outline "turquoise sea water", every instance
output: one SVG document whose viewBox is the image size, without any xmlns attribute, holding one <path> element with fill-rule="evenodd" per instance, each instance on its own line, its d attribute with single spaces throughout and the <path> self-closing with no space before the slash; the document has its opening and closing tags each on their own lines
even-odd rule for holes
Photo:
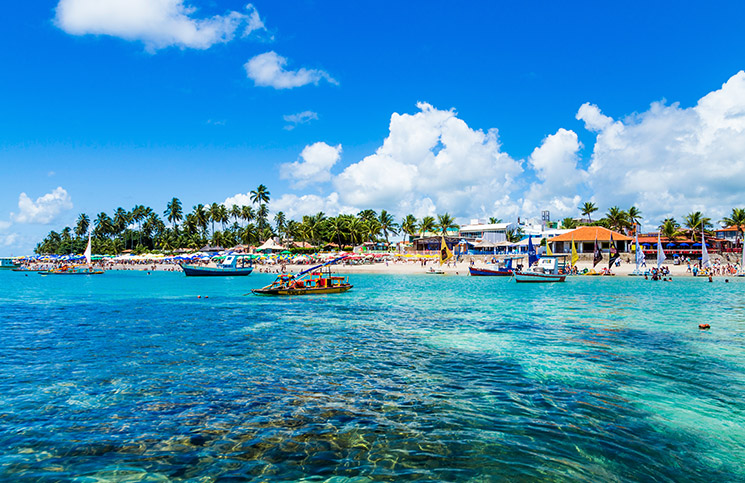
<svg viewBox="0 0 745 483">
<path fill-rule="evenodd" d="M 92 277 L 58 277 L 0 271 L 0 481 L 369 481 L 373 480 L 516 481 L 745 481 L 745 280 L 709 283 L 702 279 L 678 279 L 669 284 L 619 276 L 614 279 L 574 278 L 563 284 L 519 285 L 502 278 L 354 275 L 355 289 L 345 294 L 281 299 L 242 295 L 274 278 L 257 272 L 245 278 L 187 278 L 178 273 L 112 272 Z M 709 332 L 697 329 L 702 321 L 712 324 Z"/>
</svg>

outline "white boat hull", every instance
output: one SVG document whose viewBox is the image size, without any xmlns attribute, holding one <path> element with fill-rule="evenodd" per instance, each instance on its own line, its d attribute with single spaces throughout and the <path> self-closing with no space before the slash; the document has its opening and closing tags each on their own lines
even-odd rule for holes
<svg viewBox="0 0 745 483">
<path fill-rule="evenodd" d="M 519 283 L 541 283 L 560 282 L 564 282 L 566 278 L 566 275 L 550 274 L 543 273 L 523 272 L 514 272 L 515 281 Z"/>
</svg>

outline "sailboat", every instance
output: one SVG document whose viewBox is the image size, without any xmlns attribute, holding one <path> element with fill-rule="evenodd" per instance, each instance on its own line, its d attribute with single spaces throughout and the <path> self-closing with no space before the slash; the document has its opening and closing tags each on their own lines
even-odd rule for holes
<svg viewBox="0 0 745 483">
<path fill-rule="evenodd" d="M 745 277 L 745 240 L 742 245 L 741 259 L 739 268 L 738 272 L 736 276 L 739 277 Z"/>
<path fill-rule="evenodd" d="M 635 263 L 636 265 L 635 270 L 630 273 L 629 272 L 629 276 L 642 276 L 646 274 L 646 270 L 645 272 L 640 271 L 640 267 L 645 261 L 645 255 L 639 244 L 638 237 L 638 230 L 635 229 Z"/>
<path fill-rule="evenodd" d="M 706 269 L 711 268 L 711 263 L 710 259 L 706 245 L 704 232 L 702 227 L 702 236 L 701 240 L 702 248 L 702 255 L 701 259 L 702 267 Z"/>
<path fill-rule="evenodd" d="M 43 272 L 39 272 L 44 275 L 94 275 L 103 274 L 104 270 L 97 269 L 92 268 L 92 251 L 91 234 L 89 230 L 88 243 L 84 255 L 87 266 L 64 265 L 58 268 Z"/>
<path fill-rule="evenodd" d="M 446 262 L 452 258 L 454 253 L 450 250 L 447 246 L 444 236 L 441 236 L 441 244 L 439 262 L 440 267 Z M 445 272 L 440 268 L 435 269 L 434 267 L 430 267 L 430 269 L 425 273 L 430 274 L 444 274 Z"/>
</svg>

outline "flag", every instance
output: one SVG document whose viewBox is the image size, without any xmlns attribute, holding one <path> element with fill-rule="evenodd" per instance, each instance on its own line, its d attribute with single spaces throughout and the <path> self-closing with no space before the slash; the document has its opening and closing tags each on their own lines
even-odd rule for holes
<svg viewBox="0 0 745 483">
<path fill-rule="evenodd" d="M 702 266 L 705 268 L 710 268 L 711 264 L 706 245 L 704 237 L 704 232 L 702 228 L 702 241 L 701 239 L 702 247 Z"/>
<path fill-rule="evenodd" d="M 593 269 L 601 260 L 602 262 L 602 254 L 599 247 L 597 240 L 597 233 L 596 236 L 594 246 L 594 248 Z"/>
<path fill-rule="evenodd" d="M 440 265 L 441 265 L 446 262 L 453 257 L 453 253 L 452 252 L 447 246 L 444 236 L 441 238 L 440 261 Z"/>
<path fill-rule="evenodd" d="M 610 269 L 615 261 L 619 258 L 619 254 L 611 233 L 610 237 L 609 258 L 609 269 Z"/>
<path fill-rule="evenodd" d="M 553 254 L 549 243 L 547 239 L 546 242 L 546 253 L 548 256 L 552 256 Z"/>
<path fill-rule="evenodd" d="M 573 266 L 574 267 L 579 259 L 579 258 L 574 241 L 573 237 L 572 236 L 571 253 L 571 266 Z"/>
<path fill-rule="evenodd" d="M 528 251 L 528 267 L 532 266 L 534 262 L 536 262 L 539 258 L 536 253 L 536 250 L 532 243 L 532 238 L 529 234 Z"/>
<path fill-rule="evenodd" d="M 657 254 L 657 268 L 659 269 L 666 258 L 661 242 L 661 239 L 660 232 L 658 232 Z"/>
</svg>

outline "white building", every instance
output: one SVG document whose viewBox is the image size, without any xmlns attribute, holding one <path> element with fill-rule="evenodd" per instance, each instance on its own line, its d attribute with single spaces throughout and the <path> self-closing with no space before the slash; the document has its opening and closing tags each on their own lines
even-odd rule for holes
<svg viewBox="0 0 745 483">
<path fill-rule="evenodd" d="M 507 240 L 506 234 L 508 230 L 517 230 L 517 224 L 513 223 L 498 223 L 494 224 L 480 223 L 479 220 L 472 220 L 469 224 L 461 226 L 460 231 L 460 236 L 464 238 L 470 238 L 477 239 L 482 241 L 495 243 L 499 242 L 503 242 Z"/>
</svg>

